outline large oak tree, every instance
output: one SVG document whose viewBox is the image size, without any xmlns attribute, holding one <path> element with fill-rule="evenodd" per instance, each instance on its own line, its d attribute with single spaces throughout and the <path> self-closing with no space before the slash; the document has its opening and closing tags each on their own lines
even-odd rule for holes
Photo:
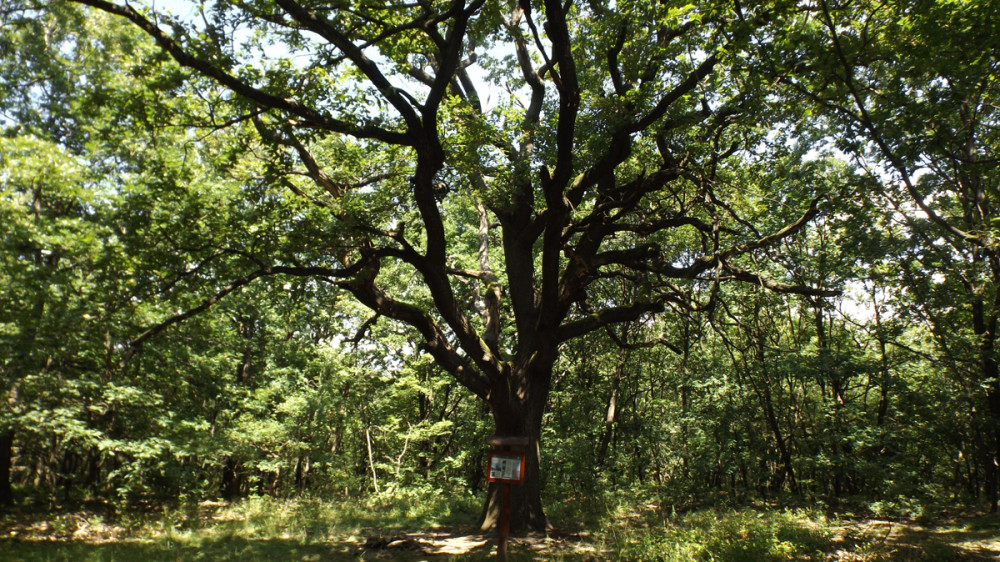
<svg viewBox="0 0 1000 562">
<path fill-rule="evenodd" d="M 732 280 L 819 296 L 830 292 L 762 278 L 750 265 L 758 251 L 803 228 L 818 211 L 819 197 L 803 196 L 801 185 L 752 185 L 753 178 L 735 172 L 743 160 L 766 153 L 769 137 L 768 86 L 746 70 L 763 40 L 750 31 L 768 26 L 778 8 L 765 2 L 749 9 L 736 2 L 661 2 L 401 1 L 235 0 L 197 3 L 175 16 L 139 4 L 101 0 L 73 0 L 118 16 L 142 30 L 182 67 L 191 94 L 204 100 L 199 126 L 244 128 L 247 153 L 255 154 L 273 197 L 295 196 L 316 207 L 310 223 L 286 238 L 286 244 L 214 251 L 208 259 L 226 262 L 230 278 L 204 278 L 204 301 L 135 337 L 129 354 L 158 333 L 263 276 L 300 275 L 333 284 L 380 316 L 410 326 L 437 365 L 489 406 L 498 435 L 528 437 L 526 481 L 514 494 L 514 525 L 546 528 L 541 499 L 541 428 L 559 348 L 569 340 L 672 309 L 691 310 L 713 306 L 714 286 Z M 499 510 L 495 486 L 487 497 L 482 524 L 491 527 Z M 198 266 L 187 277 L 221 269 Z"/>
</svg>

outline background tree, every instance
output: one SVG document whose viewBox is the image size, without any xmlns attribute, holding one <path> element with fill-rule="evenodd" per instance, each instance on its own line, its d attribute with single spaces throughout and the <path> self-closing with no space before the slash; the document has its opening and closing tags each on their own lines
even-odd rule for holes
<svg viewBox="0 0 1000 562">
<path fill-rule="evenodd" d="M 25 458 L 43 459 L 29 476 L 52 495 L 58 486 L 67 497 L 81 471 L 80 482 L 94 489 L 100 480 L 94 466 L 100 454 L 100 434 L 91 425 L 99 416 L 92 407 L 100 400 L 101 385 L 112 375 L 118 323 L 122 320 L 123 299 L 116 277 L 124 266 L 116 244 L 109 242 L 112 229 L 104 204 L 115 196 L 80 154 L 94 129 L 90 113 L 97 105 L 89 104 L 80 82 L 101 83 L 100 69 L 86 63 L 88 38 L 81 39 L 79 50 L 59 52 L 70 31 L 82 25 L 78 10 L 55 7 L 51 17 L 43 20 L 24 17 L 11 6 L 0 12 L 0 44 L 5 55 L 0 60 L 0 124 L 4 132 L 0 162 L 0 211 L 4 225 L 2 233 L 0 332 L 0 387 L 4 393 L 0 451 L 0 502 L 13 501 L 10 468 L 16 446 Z"/>
<path fill-rule="evenodd" d="M 998 368 L 997 330 L 1000 313 L 1000 261 L 995 240 L 998 132 L 996 54 L 1000 39 L 992 14 L 1000 7 L 996 2 L 840 3 L 825 0 L 785 21 L 783 27 L 790 41 L 771 58 L 773 75 L 820 114 L 825 127 L 814 129 L 837 139 L 835 145 L 875 178 L 874 203 L 884 207 L 905 247 L 886 259 L 899 262 L 898 279 L 915 298 L 896 303 L 933 327 L 941 360 L 964 385 L 980 395 L 974 431 L 981 444 L 978 463 L 986 473 L 982 488 L 996 512 L 1000 447 L 1000 372 Z"/>
<path fill-rule="evenodd" d="M 86 210 L 86 202 L 97 194 L 88 189 L 84 171 L 56 146 L 36 138 L 0 139 L 4 155 L 0 164 L 0 212 L 6 226 L 2 240 L 3 256 L 1 283 L 3 287 L 2 336 L 3 361 L 0 365 L 4 395 L 1 462 L 0 500 L 8 504 L 13 501 L 9 472 L 14 439 L 47 447 L 49 454 L 59 457 L 59 448 L 67 445 L 85 451 L 96 444 L 82 423 L 88 418 L 87 406 L 99 381 L 92 376 L 102 372 L 105 362 L 104 343 L 99 335 L 106 319 L 96 295 L 100 281 L 95 264 L 102 260 L 99 243 L 101 227 Z M 52 488 L 66 484 L 66 467 L 38 475 Z M 66 337 L 82 327 L 96 336 L 87 339 Z"/>
</svg>

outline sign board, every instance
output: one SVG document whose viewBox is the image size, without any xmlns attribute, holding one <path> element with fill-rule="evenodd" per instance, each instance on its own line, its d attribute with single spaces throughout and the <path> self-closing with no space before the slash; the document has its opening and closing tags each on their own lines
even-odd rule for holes
<svg viewBox="0 0 1000 562">
<path fill-rule="evenodd" d="M 512 484 L 523 484 L 524 480 L 525 453 L 506 451 L 490 451 L 489 464 L 488 481 Z"/>
</svg>

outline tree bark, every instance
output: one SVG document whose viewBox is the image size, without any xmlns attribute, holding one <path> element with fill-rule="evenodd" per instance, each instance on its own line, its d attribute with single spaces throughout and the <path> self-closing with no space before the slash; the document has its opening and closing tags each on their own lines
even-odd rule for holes
<svg viewBox="0 0 1000 562">
<path fill-rule="evenodd" d="M 11 478 L 12 474 L 11 470 L 13 457 L 13 452 L 14 434 L 13 430 L 6 430 L 0 434 L 0 506 L 12 506 L 14 501 Z"/>
<path fill-rule="evenodd" d="M 626 361 L 629 354 L 623 352 L 615 371 L 612 392 L 608 400 L 606 411 L 605 428 L 598 449 L 595 461 L 595 465 L 598 469 L 604 466 L 607 452 L 614 431 L 618 399 Z"/>
<path fill-rule="evenodd" d="M 1000 496 L 1000 392 L 997 381 L 1000 376 L 1000 369 L 992 356 L 992 342 L 989 343 L 991 349 L 982 351 L 984 356 L 982 368 L 984 380 L 990 381 L 990 386 L 986 392 L 989 409 L 985 441 L 986 496 L 989 506 L 989 511 L 992 515 L 998 512 L 998 496 Z"/>
<path fill-rule="evenodd" d="M 972 302 L 973 330 L 979 340 L 979 365 L 981 382 L 987 385 L 986 394 L 987 407 L 983 457 L 985 472 L 985 491 L 990 513 L 998 513 L 998 494 L 1000 494 L 1000 471 L 997 466 L 1000 461 L 1000 381 L 1000 366 L 996 358 L 996 333 L 1000 320 L 997 315 L 988 313 L 985 299 L 978 295 Z"/>
<path fill-rule="evenodd" d="M 227 458 L 223 467 L 222 478 L 220 489 L 221 496 L 228 501 L 232 501 L 237 499 L 241 496 L 242 482 L 242 475 L 240 471 L 240 463 L 231 456 Z"/>
<path fill-rule="evenodd" d="M 510 379 L 524 383 L 506 389 L 495 387 L 488 401 L 493 417 L 497 436 L 528 437 L 528 445 L 525 451 L 524 485 L 511 484 L 510 501 L 510 532 L 516 534 L 522 534 L 528 531 L 544 532 L 550 529 L 541 501 L 542 484 L 540 467 L 541 453 L 541 425 L 549 390 L 548 386 L 551 373 L 551 364 L 541 373 L 515 375 Z M 490 482 L 479 521 L 480 528 L 485 531 L 495 527 L 499 521 L 502 501 L 502 485 Z"/>
<path fill-rule="evenodd" d="M 754 381 L 753 376 L 748 373 L 748 378 L 763 407 L 767 424 L 773 435 L 783 466 L 783 474 L 787 476 L 790 490 L 794 493 L 798 491 L 791 455 L 788 449 L 785 438 L 781 430 L 777 416 L 774 409 L 770 386 L 771 377 L 768 372 L 766 359 L 763 344 L 763 335 L 759 334 L 755 343 L 758 364 L 764 379 L 758 384 Z M 779 483 L 779 488 L 783 483 L 784 477 Z"/>
</svg>

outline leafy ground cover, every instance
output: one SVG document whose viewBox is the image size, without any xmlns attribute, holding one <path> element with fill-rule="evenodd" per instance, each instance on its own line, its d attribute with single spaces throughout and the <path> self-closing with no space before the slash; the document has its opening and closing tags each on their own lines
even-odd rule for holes
<svg viewBox="0 0 1000 562">
<path fill-rule="evenodd" d="M 473 519 L 477 506 L 473 498 L 447 502 L 435 496 L 408 496 L 334 502 L 253 498 L 234 504 L 209 502 L 170 508 L 115 511 L 104 507 L 73 510 L 11 512 L 0 518 L 0 558 L 5 560 L 46 561 L 181 560 L 488 560 L 495 554 L 495 536 L 479 534 L 464 524 Z M 609 500 L 590 503 L 587 512 L 581 502 L 567 501 L 551 510 L 580 522 L 578 527 L 558 528 L 547 536 L 533 535 L 511 540 L 510 560 L 642 560 L 769 561 L 992 560 L 1000 557 L 1000 518 L 939 510 L 910 517 L 850 513 L 831 514 L 817 509 L 781 509 L 765 506 L 702 509 L 679 514 L 654 502 L 617 503 Z"/>
</svg>

